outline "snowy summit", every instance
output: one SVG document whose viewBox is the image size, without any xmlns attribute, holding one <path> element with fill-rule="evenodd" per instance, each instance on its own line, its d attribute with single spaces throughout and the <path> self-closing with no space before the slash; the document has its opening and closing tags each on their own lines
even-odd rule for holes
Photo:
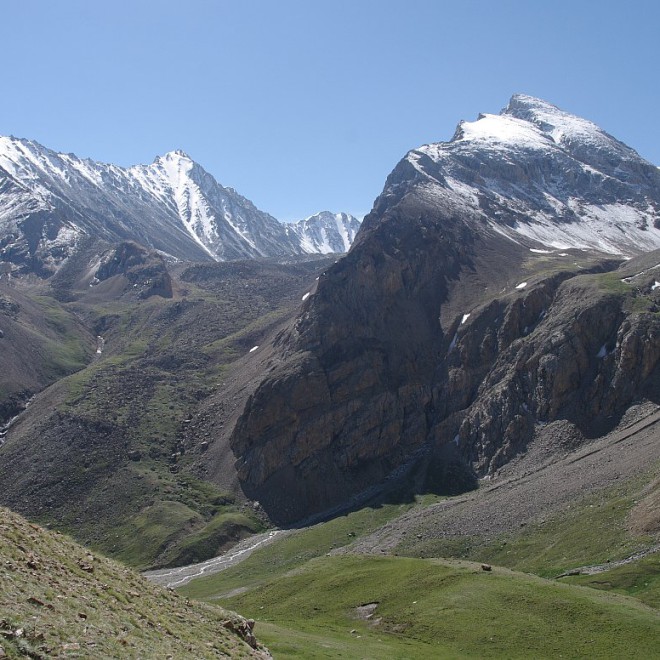
<svg viewBox="0 0 660 660">
<path fill-rule="evenodd" d="M 11 137 L 0 137 L 0 237 L 5 238 L 2 259 L 17 264 L 30 262 L 39 264 L 44 273 L 54 272 L 84 237 L 112 241 L 131 239 L 176 259 L 189 260 L 225 260 L 260 257 L 288 257 L 294 255 L 348 250 L 359 225 L 357 220 L 345 214 L 333 215 L 334 221 L 329 223 L 326 214 L 319 214 L 297 224 L 289 225 L 260 210 L 234 190 L 223 186 L 183 151 L 172 151 L 156 158 L 152 164 L 127 168 L 81 159 L 72 154 L 56 153 L 35 142 Z"/>
<path fill-rule="evenodd" d="M 523 241 L 536 248 L 590 248 L 613 254 L 630 255 L 660 247 L 660 170 L 592 122 L 568 113 L 545 101 L 525 95 L 514 95 L 500 114 L 482 114 L 473 122 L 460 122 L 451 141 L 423 146 L 410 152 L 389 179 L 385 192 L 395 194 L 402 183 L 414 178 L 443 206 L 482 218 L 492 229 L 516 242 Z"/>
</svg>

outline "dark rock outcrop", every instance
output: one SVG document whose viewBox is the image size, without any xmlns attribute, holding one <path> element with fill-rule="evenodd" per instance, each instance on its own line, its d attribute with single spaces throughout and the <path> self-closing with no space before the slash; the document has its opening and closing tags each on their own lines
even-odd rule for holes
<svg viewBox="0 0 660 660">
<path fill-rule="evenodd" d="M 527 446 L 538 426 L 559 419 L 570 420 L 584 437 L 594 437 L 611 429 L 635 398 L 657 398 L 660 345 L 659 291 L 649 273 L 660 261 L 659 253 L 628 262 L 622 274 L 607 274 L 622 262 L 605 254 L 639 254 L 658 245 L 659 236 L 649 227 L 660 199 L 660 181 L 656 168 L 597 127 L 536 99 L 515 96 L 501 116 L 487 115 L 472 124 L 461 124 L 451 143 L 425 146 L 408 154 L 392 172 L 347 257 L 326 271 L 295 322 L 277 337 L 267 374 L 248 400 L 230 439 L 244 493 L 259 502 L 275 521 L 287 524 L 346 504 L 413 467 L 427 471 L 426 481 L 447 492 L 472 482 L 465 476 L 491 474 Z M 571 242 L 581 248 L 556 247 Z"/>
<path fill-rule="evenodd" d="M 320 278 L 316 292 L 306 303 L 296 324 L 275 341 L 286 360 L 268 376 L 250 399 L 234 433 L 231 446 L 238 457 L 239 476 L 247 494 L 259 500 L 276 519 L 291 521 L 313 511 L 340 503 L 346 496 L 370 486 L 406 462 L 411 454 L 427 441 L 426 409 L 431 403 L 433 374 L 445 340 L 438 318 L 450 282 L 469 258 L 470 237 L 457 218 L 453 223 L 437 222 L 423 204 L 417 205 L 418 221 L 410 222 L 395 212 L 384 218 L 348 255 Z"/>
<path fill-rule="evenodd" d="M 521 290 L 508 274 L 519 269 L 526 257 L 523 251 L 499 237 L 475 235 L 458 219 L 434 214 L 431 206 L 412 196 L 371 226 L 350 254 L 320 278 L 316 292 L 307 301 L 297 322 L 275 340 L 280 360 L 250 398 L 231 438 L 245 494 L 259 501 L 274 519 L 286 523 L 334 507 L 430 454 L 431 480 L 448 491 L 457 475 L 450 470 L 440 485 L 436 475 L 451 462 L 473 467 L 480 476 L 494 471 L 527 445 L 537 425 L 565 417 L 576 423 L 586 437 L 609 428 L 636 396 L 652 396 L 660 350 L 660 319 L 651 312 L 631 312 L 627 307 L 638 288 L 620 282 L 621 291 L 611 292 L 607 286 L 622 279 L 612 274 L 583 274 L 609 271 L 620 262 L 601 256 L 552 274 L 539 273 Z M 445 313 L 445 308 L 456 309 L 467 299 L 461 283 L 466 277 L 487 282 L 501 294 L 472 302 L 465 315 Z"/>
<path fill-rule="evenodd" d="M 96 281 L 103 281 L 117 275 L 124 275 L 131 284 L 140 290 L 140 297 L 145 298 L 156 295 L 166 298 L 172 298 L 172 281 L 164 260 L 160 255 L 147 249 L 132 241 L 128 241 L 120 244 L 102 263 L 96 273 Z"/>
</svg>

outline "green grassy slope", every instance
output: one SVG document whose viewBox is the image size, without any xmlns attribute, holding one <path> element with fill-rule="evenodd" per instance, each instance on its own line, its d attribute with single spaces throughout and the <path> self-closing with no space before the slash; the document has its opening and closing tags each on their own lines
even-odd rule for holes
<svg viewBox="0 0 660 660">
<path fill-rule="evenodd" d="M 579 500 L 538 524 L 518 528 L 494 540 L 467 538 L 452 542 L 431 541 L 409 530 L 394 552 L 411 556 L 379 556 L 333 555 L 331 551 L 350 545 L 400 514 L 425 507 L 438 499 L 430 496 L 418 497 L 416 503 L 368 508 L 301 530 L 297 530 L 252 554 L 246 561 L 220 573 L 192 581 L 180 592 L 242 610 L 263 624 L 263 636 L 277 657 L 323 658 L 534 657 L 654 657 L 660 653 L 660 613 L 660 568 L 656 554 L 596 575 L 551 579 L 572 568 L 620 559 L 656 543 L 654 504 L 658 486 L 655 467 L 645 474 Z M 370 620 L 360 620 L 356 607 L 379 602 Z M 476 561 L 502 565 L 486 573 Z M 439 557 L 442 552 L 460 559 L 420 559 L 421 555 Z"/>
<path fill-rule="evenodd" d="M 0 509 L 0 646 L 9 658 L 81 657 L 90 658 L 185 657 L 204 658 L 261 656 L 233 631 L 246 631 L 246 622 L 236 615 L 214 606 L 191 602 L 175 593 L 156 587 L 126 567 L 91 553 L 62 535 L 41 529 L 5 509 Z"/>
<path fill-rule="evenodd" d="M 606 591 L 612 591 L 632 596 L 652 607 L 660 610 L 660 556 L 656 553 L 625 565 L 615 567 L 607 571 L 593 575 L 584 575 L 573 577 L 567 577 L 566 582 L 587 586 Z"/>
<path fill-rule="evenodd" d="M 660 470 L 659 465 L 645 474 L 575 501 L 563 509 L 534 524 L 515 529 L 494 539 L 488 539 L 475 536 L 447 539 L 418 540 L 414 534 L 397 545 L 396 552 L 412 557 L 439 556 L 490 562 L 513 569 L 537 574 L 543 577 L 553 577 L 579 567 L 622 559 L 655 544 L 656 533 L 630 530 L 629 519 L 637 503 Z"/>
<path fill-rule="evenodd" d="M 95 339 L 74 313 L 41 289 L 37 295 L 27 294 L 3 281 L 0 285 L 0 364 L 0 422 L 4 422 L 19 412 L 28 398 L 56 380 L 81 369 L 91 361 L 95 348 Z"/>
<path fill-rule="evenodd" d="M 293 531 L 266 547 L 257 550 L 241 563 L 222 572 L 194 580 L 180 590 L 192 598 L 211 600 L 235 589 L 252 588 L 263 585 L 274 579 L 306 565 L 308 561 L 326 554 L 337 548 L 345 547 L 361 536 L 375 530 L 389 520 L 409 509 L 409 505 L 385 505 L 375 508 L 365 508 L 304 529 Z"/>
<path fill-rule="evenodd" d="M 269 584 L 222 601 L 269 625 L 262 634 L 276 656 L 308 658 L 348 657 L 360 658 L 499 657 L 519 658 L 540 657 L 608 657 L 651 658 L 660 653 L 660 614 L 630 599 L 554 582 L 498 568 L 486 573 L 478 564 L 390 557 L 341 556 L 317 558 L 295 572 L 274 579 Z M 360 619 L 357 607 L 378 603 L 369 619 Z"/>
</svg>

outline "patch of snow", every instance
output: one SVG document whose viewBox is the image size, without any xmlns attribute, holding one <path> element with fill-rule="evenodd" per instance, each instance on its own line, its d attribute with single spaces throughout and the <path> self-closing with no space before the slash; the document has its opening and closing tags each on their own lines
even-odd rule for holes
<svg viewBox="0 0 660 660">
<path fill-rule="evenodd" d="M 550 254 L 554 251 L 550 250 L 540 249 L 530 248 L 529 252 L 540 254 Z"/>
<path fill-rule="evenodd" d="M 621 279 L 622 282 L 629 283 L 634 279 L 635 279 L 650 272 L 659 268 L 660 268 L 660 264 L 657 264 L 657 265 L 637 273 L 631 276 L 624 278 Z"/>
<path fill-rule="evenodd" d="M 308 300 L 306 299 L 311 295 L 309 291 L 302 296 L 302 301 Z"/>
<path fill-rule="evenodd" d="M 595 249 L 611 254 L 624 255 L 637 253 L 641 247 L 645 251 L 660 248 L 660 232 L 653 227 L 654 216 L 648 212 L 622 203 L 597 205 L 593 204 L 585 204 L 578 199 L 569 198 L 564 207 L 564 212 L 572 212 L 579 221 L 557 223 L 555 214 L 543 212 L 533 213 L 533 222 L 517 222 L 513 227 L 514 232 L 557 249 L 565 250 L 571 248 L 586 250 Z M 646 229 L 640 228 L 646 225 Z"/>
<path fill-rule="evenodd" d="M 464 142 L 477 141 L 487 142 L 490 147 L 509 149 L 513 146 L 524 146 L 530 148 L 540 149 L 547 148 L 548 143 L 552 144 L 550 138 L 529 122 L 515 117 L 501 115 L 483 114 L 476 122 L 461 122 L 459 126 L 459 140 Z"/>
<path fill-rule="evenodd" d="M 259 347 L 260 346 L 256 345 L 250 349 L 249 352 L 250 353 L 252 353 L 256 351 Z"/>
<path fill-rule="evenodd" d="M 607 353 L 606 344 L 603 344 L 600 349 L 596 356 L 598 358 L 602 358 L 606 357 Z"/>
<path fill-rule="evenodd" d="M 515 244 L 520 245 L 520 242 L 509 233 L 504 226 L 501 226 L 489 219 L 488 223 L 490 228 L 497 233 L 502 236 L 506 238 Z M 515 231 L 512 233 L 516 233 Z"/>
<path fill-rule="evenodd" d="M 655 290 L 656 288 L 660 287 L 660 282 L 656 280 L 655 279 L 653 286 L 652 284 L 651 290 Z"/>
<path fill-rule="evenodd" d="M 348 233 L 344 220 L 344 214 L 339 213 L 334 215 L 336 224 L 337 232 L 339 235 L 343 244 L 344 250 L 342 251 L 348 252 L 351 246 L 352 241 Z"/>
<path fill-rule="evenodd" d="M 467 313 L 463 315 L 461 320 L 460 325 L 463 325 L 471 315 L 470 313 Z"/>
<path fill-rule="evenodd" d="M 456 333 L 453 338 L 448 349 L 448 352 L 450 352 L 455 348 L 457 341 L 458 337 L 458 333 Z"/>
<path fill-rule="evenodd" d="M 454 443 L 457 447 L 459 443 L 459 434 L 456 434 L 453 440 Z"/>
<path fill-rule="evenodd" d="M 478 207 L 479 201 L 478 190 L 470 185 L 456 179 L 449 177 L 448 176 L 446 181 L 449 188 L 457 193 L 472 205 Z"/>
<path fill-rule="evenodd" d="M 514 287 L 519 290 L 525 289 L 528 283 L 525 281 L 520 283 Z"/>
</svg>

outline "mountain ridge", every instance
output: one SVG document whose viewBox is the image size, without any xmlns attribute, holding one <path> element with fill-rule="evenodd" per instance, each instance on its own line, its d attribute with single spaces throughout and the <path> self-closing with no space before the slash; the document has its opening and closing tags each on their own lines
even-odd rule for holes
<svg viewBox="0 0 660 660">
<path fill-rule="evenodd" d="M 314 234 L 326 231 L 322 216 L 315 222 L 290 227 L 264 212 L 232 188 L 225 187 L 183 151 L 177 150 L 156 157 L 150 165 L 137 165 L 126 168 L 55 152 L 34 141 L 0 136 L 0 235 L 3 261 L 16 264 L 25 271 L 35 270 L 44 275 L 52 274 L 76 249 L 77 243 L 85 236 L 112 242 L 134 240 L 173 259 L 195 261 L 267 257 L 284 257 L 320 252 L 326 243 L 314 239 Z M 357 220 L 346 215 L 343 224 L 354 238 Z M 347 250 L 346 241 L 332 244 Z"/>
<path fill-rule="evenodd" d="M 39 486 L 52 493 L 25 447 L 56 447 L 72 428 L 81 428 L 79 441 L 51 461 L 60 471 L 62 485 L 77 487 L 66 475 L 82 465 L 103 518 L 103 507 L 116 507 L 94 484 L 92 464 L 81 453 L 102 430 L 117 446 L 108 472 L 130 475 L 133 488 L 153 467 L 163 480 L 159 485 L 149 478 L 129 512 L 134 530 L 148 527 L 161 510 L 142 506 L 150 494 L 166 497 L 166 487 L 190 475 L 236 498 L 236 507 L 245 506 L 275 522 L 288 524 L 351 505 L 353 498 L 412 480 L 406 487 L 457 492 L 493 475 L 528 446 L 552 420 L 567 419 L 580 443 L 618 423 L 633 399 L 655 397 L 658 374 L 657 253 L 626 244 L 634 256 L 628 261 L 589 228 L 583 240 L 589 247 L 554 248 L 517 230 L 538 224 L 533 214 L 552 207 L 539 206 L 543 180 L 550 181 L 565 200 L 579 200 L 583 188 L 593 205 L 628 194 L 650 170 L 633 157 L 628 180 L 592 173 L 526 122 L 532 145 L 513 150 L 490 137 L 427 148 L 435 160 L 415 149 L 396 166 L 346 257 L 313 261 L 303 258 L 275 268 L 263 260 L 189 266 L 154 257 L 129 243 L 105 253 L 99 284 L 89 287 L 92 271 L 87 254 L 72 262 L 54 280 L 63 309 L 85 315 L 91 328 L 107 342 L 94 367 L 52 389 L 55 405 L 40 396 L 8 432 L 0 478 L 7 492 L 4 502 L 61 524 L 71 508 L 33 497 Z M 194 551 L 214 552 L 204 537 L 218 539 L 215 514 L 191 500 L 198 537 Z M 84 511 L 77 525 L 99 543 L 112 543 L 113 521 L 102 532 Z M 563 226 L 581 227 L 579 214 L 565 216 L 565 205 L 544 220 L 557 234 Z M 177 528 L 166 562 L 183 555 L 183 528 Z M 657 195 L 654 173 L 631 204 Z M 506 118 L 492 120 L 518 126 L 522 120 Z M 37 471 L 29 483 L 17 477 Z M 66 411 L 54 424 L 54 409 Z M 649 226 L 637 235 L 652 236 Z"/>
<path fill-rule="evenodd" d="M 460 122 L 451 141 L 424 145 L 409 152 L 392 171 L 374 208 L 377 213 L 398 199 L 401 192 L 416 184 L 436 204 L 468 215 L 511 240 L 535 248 L 582 248 L 629 256 L 660 246 L 660 170 L 591 122 L 565 112 L 541 99 L 516 94 L 500 115 L 481 114 L 475 122 Z"/>
<path fill-rule="evenodd" d="M 348 213 L 333 213 L 329 211 L 321 211 L 298 221 L 287 225 L 287 229 L 295 233 L 300 237 L 302 249 L 309 254 L 319 253 L 323 254 L 348 252 L 360 227 L 360 220 Z"/>
</svg>

